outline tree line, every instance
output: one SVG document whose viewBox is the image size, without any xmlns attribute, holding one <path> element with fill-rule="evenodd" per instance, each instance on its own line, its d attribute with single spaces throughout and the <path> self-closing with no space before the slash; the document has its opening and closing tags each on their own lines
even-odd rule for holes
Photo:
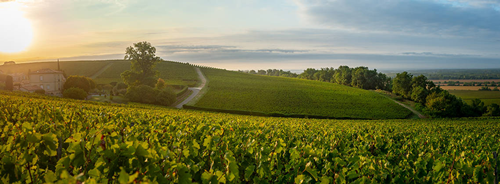
<svg viewBox="0 0 500 184">
<path fill-rule="evenodd" d="M 262 75 L 287 77 L 318 81 L 335 83 L 343 85 L 355 87 L 363 89 L 377 89 L 391 91 L 391 78 L 384 74 L 379 72 L 375 69 L 371 71 L 368 67 L 362 66 L 354 68 L 351 68 L 347 66 L 341 66 L 336 69 L 331 67 L 329 68 L 323 68 L 319 69 L 309 68 L 299 75 L 288 71 L 279 70 L 275 69 L 261 70 L 255 71 L 256 70 L 242 71 L 238 71 L 241 72 Z"/>
<path fill-rule="evenodd" d="M 484 104 L 480 99 L 474 99 L 470 105 L 466 103 L 461 99 L 436 85 L 431 81 L 428 80 L 426 76 L 420 75 L 415 77 L 407 72 L 403 72 L 397 74 L 393 81 L 393 85 L 392 92 L 404 98 L 415 101 L 417 103 L 415 107 L 418 110 L 431 117 L 477 117 L 485 115 L 486 116 L 500 116 L 500 112 L 499 105 L 493 104 L 486 106 Z"/>
</svg>

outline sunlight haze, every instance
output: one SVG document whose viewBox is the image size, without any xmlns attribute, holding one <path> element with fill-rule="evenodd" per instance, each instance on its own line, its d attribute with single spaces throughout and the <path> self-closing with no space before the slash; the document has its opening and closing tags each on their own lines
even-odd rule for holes
<svg viewBox="0 0 500 184">
<path fill-rule="evenodd" d="M 126 47 L 141 41 L 151 42 L 158 50 L 157 55 L 164 59 L 236 70 L 278 68 L 288 70 L 302 70 L 309 67 L 336 67 L 340 65 L 361 66 L 382 69 L 475 68 L 498 68 L 500 44 L 500 1 L 454 0 L 414 0 L 404 1 L 382 0 L 378 1 L 366 0 L 355 1 L 345 0 L 278 0 L 274 1 L 256 0 L 177 1 L 171 0 L 16 0 L 0 0 L 0 62 L 13 60 L 17 62 L 32 61 L 122 59 Z"/>
</svg>

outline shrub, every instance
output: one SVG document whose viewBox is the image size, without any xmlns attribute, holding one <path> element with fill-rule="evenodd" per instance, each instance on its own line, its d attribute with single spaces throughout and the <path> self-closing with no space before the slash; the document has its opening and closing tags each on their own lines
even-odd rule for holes
<svg viewBox="0 0 500 184">
<path fill-rule="evenodd" d="M 497 104 L 494 103 L 490 105 L 487 108 L 487 110 L 485 114 L 483 115 L 488 116 L 500 116 L 500 106 Z"/>
<path fill-rule="evenodd" d="M 158 93 L 158 91 L 151 87 L 147 85 L 140 85 L 138 86 L 133 86 L 128 88 L 127 91 L 126 96 L 130 101 L 134 102 L 143 103 L 154 104 L 156 100 L 156 97 Z"/>
<path fill-rule="evenodd" d="M 492 90 L 494 91 L 498 91 L 500 90 L 496 87 Z"/>
<path fill-rule="evenodd" d="M 161 90 L 165 88 L 166 86 L 165 81 L 163 79 L 159 78 L 157 81 L 155 88 L 159 90 Z"/>
<path fill-rule="evenodd" d="M 127 89 L 121 89 L 117 91 L 114 93 L 117 95 L 126 95 L 127 91 Z"/>
<path fill-rule="evenodd" d="M 95 82 L 91 79 L 87 77 L 83 76 L 69 76 L 63 86 L 63 90 L 69 89 L 74 87 L 79 88 L 83 90 L 87 93 L 91 91 L 90 90 L 95 88 L 96 86 Z"/>
<path fill-rule="evenodd" d="M 170 88 L 165 88 L 165 89 L 160 91 L 157 96 L 156 99 L 156 103 L 160 105 L 169 106 L 173 104 L 177 100 L 176 96 L 177 96 L 174 91 Z"/>
<path fill-rule="evenodd" d="M 44 94 L 47 92 L 43 89 L 40 89 L 33 91 L 38 94 Z"/>
<path fill-rule="evenodd" d="M 87 94 L 83 89 L 74 87 L 72 88 L 71 88 L 64 90 L 63 95 L 63 97 L 68 98 L 84 100 L 87 96 Z"/>
</svg>

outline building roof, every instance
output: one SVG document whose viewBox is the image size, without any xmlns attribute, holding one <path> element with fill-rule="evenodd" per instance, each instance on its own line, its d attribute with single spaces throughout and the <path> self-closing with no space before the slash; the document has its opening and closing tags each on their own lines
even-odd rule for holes
<svg viewBox="0 0 500 184">
<path fill-rule="evenodd" d="M 32 71 L 28 74 L 58 74 L 56 73 L 64 74 L 62 73 L 64 72 L 60 71 L 53 70 L 49 68 L 44 68 L 46 69 L 41 69 L 36 71 Z"/>
<path fill-rule="evenodd" d="M 30 85 L 26 86 L 22 86 L 21 88 L 26 90 L 27 91 L 34 91 L 43 89 L 39 86 L 35 85 Z"/>
</svg>

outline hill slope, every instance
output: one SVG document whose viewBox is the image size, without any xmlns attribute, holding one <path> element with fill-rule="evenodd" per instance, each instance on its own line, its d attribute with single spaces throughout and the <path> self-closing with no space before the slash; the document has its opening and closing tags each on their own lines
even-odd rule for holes
<svg viewBox="0 0 500 184">
<path fill-rule="evenodd" d="M 187 64 L 180 63 L 167 61 L 163 61 L 155 65 L 155 70 L 158 70 L 159 77 L 165 80 L 166 83 L 172 85 L 180 85 L 195 86 L 199 80 L 198 76 L 193 67 Z M 103 84 L 113 82 L 122 82 L 120 74 L 127 70 L 130 70 L 131 65 L 130 61 L 117 61 L 112 64 L 112 66 L 106 70 L 100 75 L 96 78 L 96 82 Z"/>
<path fill-rule="evenodd" d="M 85 76 L 89 77 L 98 71 L 109 63 L 115 61 L 61 61 L 60 64 L 60 68 L 68 75 L 78 75 Z M 5 73 L 9 74 L 14 73 L 23 73 L 27 75 L 30 70 L 35 71 L 40 69 L 49 68 L 55 70 L 58 68 L 57 62 L 38 62 L 36 63 L 21 63 L 13 65 L 0 65 L 0 69 Z"/>
<path fill-rule="evenodd" d="M 208 87 L 208 91 L 195 105 L 195 107 L 230 110 L 253 111 L 266 113 L 295 114 L 321 116 L 337 118 L 391 119 L 394 118 L 405 118 L 412 114 L 412 112 L 381 95 L 374 92 L 330 83 L 277 77 L 262 76 L 215 69 L 205 69 L 202 70 L 209 80 Z"/>
</svg>

